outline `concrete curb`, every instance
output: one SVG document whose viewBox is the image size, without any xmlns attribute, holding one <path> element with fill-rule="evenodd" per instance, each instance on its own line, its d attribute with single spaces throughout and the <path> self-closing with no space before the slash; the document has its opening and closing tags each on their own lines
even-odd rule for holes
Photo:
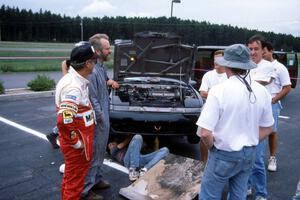
<svg viewBox="0 0 300 200">
<path fill-rule="evenodd" d="M 55 90 L 47 91 L 42 91 L 38 92 L 32 91 L 26 88 L 14 88 L 16 89 L 11 89 L 5 90 L 5 94 L 0 95 L 0 102 L 7 101 L 12 101 L 28 99 L 38 98 L 47 97 L 51 97 L 55 95 Z"/>
</svg>

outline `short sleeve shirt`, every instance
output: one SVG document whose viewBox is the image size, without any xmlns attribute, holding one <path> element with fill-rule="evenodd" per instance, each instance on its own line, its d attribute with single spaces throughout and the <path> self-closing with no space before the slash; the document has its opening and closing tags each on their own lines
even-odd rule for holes
<svg viewBox="0 0 300 200">
<path fill-rule="evenodd" d="M 285 66 L 276 60 L 275 59 L 272 63 L 274 68 L 275 68 L 275 73 L 274 82 L 273 80 L 269 87 L 271 92 L 271 95 L 274 96 L 281 91 L 283 86 L 291 85 L 290 77 L 287 69 Z"/>
<path fill-rule="evenodd" d="M 199 89 L 199 91 L 204 91 L 206 92 L 210 90 L 213 86 L 223 82 L 228 79 L 226 73 L 220 73 L 222 74 L 217 73 L 215 69 L 210 71 L 209 71 L 205 73 L 202 79 L 201 85 Z"/>
<path fill-rule="evenodd" d="M 249 92 L 244 84 L 237 77 L 233 76 L 221 84 L 214 86 L 210 91 L 206 103 L 196 124 L 202 128 L 212 131 L 214 138 L 214 146 L 220 150 L 229 151 L 238 151 L 247 146 L 256 146 L 259 141 L 259 127 L 269 127 L 273 125 L 274 121 L 272 114 L 271 103 L 271 97 L 267 90 L 261 85 L 255 81 L 250 82 L 253 92 L 250 98 L 249 96 Z"/>
</svg>

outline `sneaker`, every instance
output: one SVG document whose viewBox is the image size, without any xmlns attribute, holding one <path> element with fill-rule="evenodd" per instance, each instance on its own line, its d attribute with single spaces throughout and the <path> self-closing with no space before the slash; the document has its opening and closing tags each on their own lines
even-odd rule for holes
<svg viewBox="0 0 300 200">
<path fill-rule="evenodd" d="M 257 200 L 267 200 L 267 198 L 260 196 L 258 196 L 254 199 Z"/>
<path fill-rule="evenodd" d="M 268 166 L 268 170 L 273 172 L 277 171 L 277 161 L 275 156 L 270 156 Z"/>
<path fill-rule="evenodd" d="M 143 167 L 145 168 L 141 168 L 139 171 L 139 177 L 141 177 L 148 171 L 147 168 Z"/>
<path fill-rule="evenodd" d="M 58 149 L 59 147 L 56 141 L 56 139 L 58 135 L 53 133 L 51 133 L 47 135 L 46 136 L 48 140 L 51 144 L 54 149 Z"/>
<path fill-rule="evenodd" d="M 129 171 L 129 179 L 130 181 L 134 181 L 138 179 L 139 175 L 139 174 L 138 170 L 137 172 L 135 168 L 130 168 Z"/>
<path fill-rule="evenodd" d="M 252 195 L 252 189 L 250 188 L 248 189 L 247 190 L 247 196 L 248 196 Z"/>
<path fill-rule="evenodd" d="M 61 164 L 59 168 L 59 172 L 63 174 L 65 170 L 65 164 L 63 164 L 65 163 Z"/>
</svg>

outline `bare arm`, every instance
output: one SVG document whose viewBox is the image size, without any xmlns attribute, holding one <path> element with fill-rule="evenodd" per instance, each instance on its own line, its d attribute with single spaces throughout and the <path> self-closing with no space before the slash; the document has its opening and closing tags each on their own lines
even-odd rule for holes
<svg viewBox="0 0 300 200">
<path fill-rule="evenodd" d="M 260 141 L 264 139 L 269 136 L 269 135 L 272 131 L 272 126 L 270 127 L 259 127 L 259 139 Z"/>
<path fill-rule="evenodd" d="M 280 100 L 284 98 L 291 90 L 291 85 L 285 85 L 287 86 L 283 86 L 282 90 L 280 92 L 276 94 L 276 96 L 272 98 L 272 102 L 273 104 L 278 102 Z"/>
<path fill-rule="evenodd" d="M 214 140 L 213 136 L 212 131 L 210 131 L 204 128 L 201 128 L 201 132 L 200 133 L 202 142 L 206 145 L 208 149 L 211 149 L 213 146 Z"/>
<path fill-rule="evenodd" d="M 206 99 L 208 95 L 208 91 L 200 91 L 200 96 L 205 99 Z"/>
<path fill-rule="evenodd" d="M 123 141 L 116 146 L 118 147 L 116 148 L 121 149 L 127 146 L 130 142 L 133 136 L 131 135 L 129 136 Z"/>
</svg>

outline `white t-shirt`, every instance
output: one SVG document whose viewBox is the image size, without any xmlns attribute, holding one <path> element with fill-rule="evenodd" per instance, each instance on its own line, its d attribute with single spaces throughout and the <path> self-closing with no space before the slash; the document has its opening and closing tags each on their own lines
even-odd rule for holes
<svg viewBox="0 0 300 200">
<path fill-rule="evenodd" d="M 284 65 L 276 60 L 272 60 L 274 61 L 270 63 L 272 63 L 275 70 L 275 76 L 273 81 L 267 86 L 271 93 L 272 97 L 273 97 L 278 93 L 281 91 L 283 86 L 291 85 L 290 77 L 287 69 Z"/>
<path fill-rule="evenodd" d="M 258 144 L 259 140 L 259 127 L 269 127 L 273 125 L 274 121 L 272 114 L 271 103 L 271 97 L 267 90 L 261 85 L 255 81 L 251 81 L 251 87 L 253 91 L 250 103 L 249 96 L 249 92 L 244 84 L 235 76 L 233 76 L 221 84 L 214 86 L 210 91 L 206 103 L 196 124 L 202 128 L 212 131 L 214 138 L 214 146 L 218 149 L 228 151 L 238 151 L 247 146 L 254 146 Z M 255 95 L 255 99 L 253 94 L 253 92 Z"/>
<path fill-rule="evenodd" d="M 273 78 L 275 78 L 275 69 L 271 62 L 263 59 L 258 63 L 256 68 L 250 70 L 250 76 L 252 80 L 259 81 L 263 81 L 268 82 Z M 271 95 L 271 91 L 269 85 L 271 84 L 269 84 L 265 86 L 266 88 L 269 92 Z"/>
<path fill-rule="evenodd" d="M 209 71 L 205 73 L 202 79 L 201 85 L 199 89 L 199 91 L 205 91 L 205 92 L 209 91 L 212 87 L 213 86 L 223 82 L 228 79 L 226 73 L 220 73 L 222 74 L 217 73 L 215 69 L 210 71 Z"/>
<path fill-rule="evenodd" d="M 273 78 L 275 77 L 275 69 L 271 62 L 263 59 L 258 63 L 256 68 L 250 70 L 250 73 L 251 79 L 258 81 L 264 81 L 268 82 Z"/>
</svg>

